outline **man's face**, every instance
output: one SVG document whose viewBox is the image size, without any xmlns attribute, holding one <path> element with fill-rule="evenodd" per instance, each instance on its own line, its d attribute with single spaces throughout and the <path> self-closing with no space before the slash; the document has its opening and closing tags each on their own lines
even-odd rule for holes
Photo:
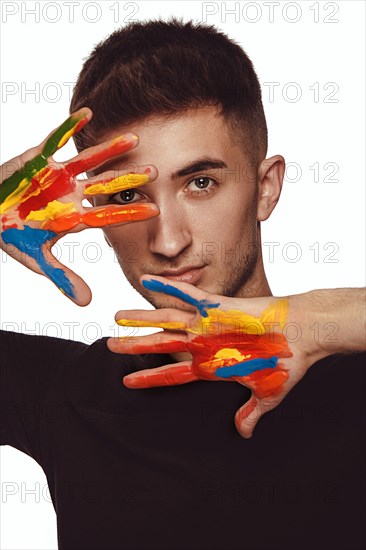
<svg viewBox="0 0 366 550">
<path fill-rule="evenodd" d="M 108 198 L 109 203 L 127 204 L 153 202 L 158 206 L 161 215 L 149 220 L 106 229 L 105 234 L 116 253 L 120 264 L 128 280 L 135 289 L 157 308 L 174 307 L 176 299 L 147 291 L 138 280 L 142 274 L 169 276 L 172 280 L 187 282 L 212 293 L 229 296 L 253 295 L 253 289 L 260 285 L 262 276 L 259 234 L 259 225 L 257 221 L 257 195 L 256 172 L 238 138 L 230 135 L 226 122 L 212 106 L 188 111 L 181 115 L 167 118 L 154 117 L 103 135 L 103 141 L 129 131 L 139 135 L 139 145 L 121 160 L 110 164 L 108 168 L 136 171 L 140 165 L 153 164 L 159 169 L 157 179 L 136 190 L 125 191 Z M 106 199 L 100 199 L 97 204 L 105 203 Z"/>
</svg>

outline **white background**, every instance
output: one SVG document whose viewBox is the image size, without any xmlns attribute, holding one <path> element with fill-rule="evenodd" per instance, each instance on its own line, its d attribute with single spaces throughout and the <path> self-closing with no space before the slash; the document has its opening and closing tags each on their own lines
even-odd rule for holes
<svg viewBox="0 0 366 550">
<path fill-rule="evenodd" d="M 1 113 L 1 158 L 2 162 L 37 144 L 67 116 L 71 89 L 83 61 L 96 43 L 127 22 L 172 15 L 216 25 L 242 45 L 253 61 L 263 88 L 263 98 L 269 129 L 269 155 L 280 153 L 290 163 L 281 200 L 270 220 L 263 224 L 264 260 L 272 292 L 277 295 L 301 292 L 316 288 L 364 286 L 364 192 L 365 56 L 364 31 L 365 3 L 360 1 L 315 2 L 172 2 L 2 2 Z M 113 331 L 113 315 L 120 308 L 150 307 L 128 284 L 99 230 L 90 230 L 76 236 L 58 250 L 62 259 L 87 280 L 93 290 L 93 302 L 86 308 L 79 308 L 64 298 L 52 284 L 1 255 L 1 325 L 3 329 L 57 336 L 90 342 Z M 55 549 L 57 545 L 55 515 L 47 492 L 45 476 L 34 460 L 11 448 L 1 449 L 1 549 Z M 75 153 L 69 144 L 59 158 L 67 158 Z M 75 243 L 75 255 L 71 257 L 71 242 Z"/>
</svg>

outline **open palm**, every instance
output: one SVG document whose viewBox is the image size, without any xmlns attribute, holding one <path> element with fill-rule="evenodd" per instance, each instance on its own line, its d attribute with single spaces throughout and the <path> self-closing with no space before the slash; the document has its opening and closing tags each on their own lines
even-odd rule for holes
<svg viewBox="0 0 366 550">
<path fill-rule="evenodd" d="M 149 311 L 121 311 L 116 314 L 117 323 L 123 326 L 164 328 L 164 332 L 140 337 L 112 338 L 108 340 L 108 347 L 115 352 L 130 354 L 188 352 L 193 358 L 153 369 L 142 370 L 125 376 L 123 382 L 129 388 L 145 388 L 176 385 L 198 380 L 235 381 L 252 389 L 252 396 L 237 412 L 235 418 L 236 427 L 243 437 L 250 437 L 256 424 L 261 416 L 278 405 L 297 382 L 302 378 L 310 364 L 307 364 L 306 355 L 299 344 L 289 344 L 284 334 L 284 329 L 289 319 L 289 299 L 268 297 L 250 299 L 232 298 L 209 294 L 188 284 L 173 282 L 167 279 L 145 275 L 141 280 L 146 289 L 171 295 L 194 307 L 196 311 L 192 313 L 179 309 L 171 308 Z"/>
<path fill-rule="evenodd" d="M 146 165 L 140 173 L 114 172 L 110 171 L 88 179 L 77 179 L 76 176 L 96 168 L 111 158 L 119 156 L 138 145 L 138 137 L 133 134 L 126 134 L 107 142 L 85 150 L 70 160 L 60 163 L 53 159 L 54 153 L 58 150 L 91 119 L 92 113 L 89 108 L 83 108 L 73 114 L 44 140 L 41 144 L 1 166 L 0 205 L 1 229 L 1 246 L 6 252 L 31 269 L 48 277 L 69 297 L 78 304 L 84 305 L 90 301 L 90 291 L 85 282 L 68 268 L 63 265 L 52 255 L 51 248 L 59 238 L 70 232 L 77 232 L 89 227 L 100 227 L 148 219 L 159 214 L 158 208 L 152 204 L 145 204 L 129 206 L 121 205 L 110 205 L 102 207 L 85 207 L 82 203 L 83 199 L 101 195 L 112 195 L 126 189 L 137 187 L 155 179 L 157 174 L 156 167 Z"/>
</svg>

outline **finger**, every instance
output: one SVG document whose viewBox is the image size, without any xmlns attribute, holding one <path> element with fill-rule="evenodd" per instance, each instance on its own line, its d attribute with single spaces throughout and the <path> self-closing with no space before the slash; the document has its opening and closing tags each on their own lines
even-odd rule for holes
<svg viewBox="0 0 366 550">
<path fill-rule="evenodd" d="M 101 144 L 86 149 L 75 157 L 65 163 L 65 168 L 68 174 L 74 176 L 95 168 L 103 164 L 108 160 L 121 155 L 126 152 L 134 148 L 138 145 L 139 137 L 132 133 L 126 133 Z"/>
<path fill-rule="evenodd" d="M 117 312 L 115 318 L 117 323 L 121 326 L 127 326 L 150 327 L 163 328 L 173 330 L 183 330 L 190 325 L 194 317 L 191 313 L 176 309 L 170 308 L 164 308 L 160 310 L 153 310 L 149 311 L 143 310 L 124 310 Z"/>
<path fill-rule="evenodd" d="M 91 297 L 91 293 L 89 288 L 83 280 L 72 271 L 57 260 L 53 255 L 51 251 L 51 246 L 57 241 L 57 235 L 52 232 L 25 226 L 24 229 L 10 228 L 2 233 L 2 239 L 6 247 L 6 251 L 13 257 L 37 273 L 42 274 L 49 278 L 66 296 L 79 305 L 87 305 L 90 301 Z"/>
<path fill-rule="evenodd" d="M 113 225 L 118 225 L 150 219 L 159 215 L 159 209 L 155 204 L 149 203 L 139 204 L 131 206 L 115 205 L 99 208 L 89 208 L 85 213 L 74 212 L 60 216 L 54 219 L 49 219 L 42 226 L 43 229 L 48 229 L 57 233 L 62 233 L 77 228 L 76 231 L 80 231 L 89 227 L 98 228 Z"/>
<path fill-rule="evenodd" d="M 160 332 L 154 334 L 135 337 L 120 337 L 110 338 L 107 343 L 110 350 L 117 353 L 130 354 L 159 353 L 168 353 L 188 351 L 187 344 L 187 334 Z"/>
<path fill-rule="evenodd" d="M 54 131 L 46 139 L 42 144 L 42 157 L 47 160 L 50 157 L 58 150 L 65 145 L 70 138 L 76 133 L 80 131 L 90 120 L 92 117 L 92 111 L 88 108 L 84 107 L 73 113 Z"/>
<path fill-rule="evenodd" d="M 147 369 L 133 373 L 124 377 L 123 382 L 126 387 L 133 389 L 141 389 L 162 386 L 169 386 L 185 384 L 199 379 L 193 372 L 191 362 L 180 362 L 182 363 L 171 364 L 153 369 Z"/>
<path fill-rule="evenodd" d="M 4 204 L 7 198 L 17 192 L 23 192 L 38 172 L 47 166 L 48 162 L 48 158 L 67 142 L 70 137 L 77 132 L 91 119 L 92 115 L 91 109 L 83 108 L 73 114 L 62 124 L 47 137 L 41 145 L 25 153 L 20 157 L 27 161 L 22 166 L 3 181 L 0 187 L 0 203 L 5 211 L 8 208 Z M 30 156 L 34 153 L 33 157 Z"/>
<path fill-rule="evenodd" d="M 249 400 L 236 412 L 235 419 L 235 424 L 238 431 L 241 436 L 248 439 L 253 435 L 253 432 L 261 417 L 268 412 L 272 410 L 282 401 L 283 397 L 278 399 L 264 401 L 259 399 L 253 394 L 252 394 Z"/>
<path fill-rule="evenodd" d="M 29 161 L 41 153 L 41 145 L 38 145 L 11 159 L 4 163 L 0 168 L 0 182 L 4 182 L 2 184 L 11 176 L 18 171 L 23 167 L 25 163 Z"/>
<path fill-rule="evenodd" d="M 57 287 L 60 291 L 76 304 L 80 306 L 85 306 L 90 303 L 92 296 L 90 288 L 82 278 L 69 268 L 58 261 L 49 250 L 48 254 L 50 258 L 48 266 L 44 269 L 44 273 Z"/>
<path fill-rule="evenodd" d="M 102 180 L 100 176 L 87 180 L 85 184 L 84 194 L 85 196 L 106 195 L 111 195 L 125 190 L 139 187 L 155 179 L 157 175 L 157 170 L 154 166 L 150 165 L 142 168 L 143 170 L 139 173 L 134 173 L 130 172 L 126 173 L 122 173 L 115 177 L 115 171 L 111 171 L 104 174 Z"/>
<path fill-rule="evenodd" d="M 143 275 L 140 280 L 143 286 L 148 290 L 161 293 L 178 298 L 179 299 L 188 304 L 192 305 L 198 309 L 202 317 L 208 317 L 206 309 L 216 308 L 221 304 L 217 303 L 213 303 L 210 299 L 210 295 L 206 292 L 197 288 L 192 285 L 175 281 L 173 282 L 163 277 L 147 275 Z"/>
<path fill-rule="evenodd" d="M 82 222 L 88 227 L 103 227 L 112 225 L 116 225 L 145 220 L 158 216 L 160 212 L 157 206 L 151 203 L 146 203 L 144 204 L 138 204 L 130 206 L 119 205 L 113 206 L 115 205 L 99 208 L 91 209 L 82 215 Z"/>
<path fill-rule="evenodd" d="M 237 430 L 242 437 L 248 439 L 252 436 L 255 427 L 263 413 L 262 413 L 259 402 L 253 394 L 248 401 L 236 412 L 235 419 L 235 423 Z"/>
</svg>

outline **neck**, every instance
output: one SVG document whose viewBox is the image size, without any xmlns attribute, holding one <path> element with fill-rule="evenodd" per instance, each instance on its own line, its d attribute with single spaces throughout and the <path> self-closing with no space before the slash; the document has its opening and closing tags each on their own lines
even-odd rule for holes
<svg viewBox="0 0 366 550">
<path fill-rule="evenodd" d="M 258 236 L 259 246 L 258 255 L 255 268 L 251 276 L 237 292 L 236 291 L 235 298 L 252 298 L 268 296 L 272 296 L 272 294 L 266 275 L 264 268 L 261 241 L 260 228 L 259 226 L 258 232 Z"/>
<path fill-rule="evenodd" d="M 261 265 L 261 272 L 259 276 L 254 275 L 252 279 L 245 284 L 235 295 L 235 298 L 244 298 L 242 299 L 251 298 L 261 297 L 268 296 L 272 296 L 272 293 L 264 271 L 263 265 Z"/>
</svg>

